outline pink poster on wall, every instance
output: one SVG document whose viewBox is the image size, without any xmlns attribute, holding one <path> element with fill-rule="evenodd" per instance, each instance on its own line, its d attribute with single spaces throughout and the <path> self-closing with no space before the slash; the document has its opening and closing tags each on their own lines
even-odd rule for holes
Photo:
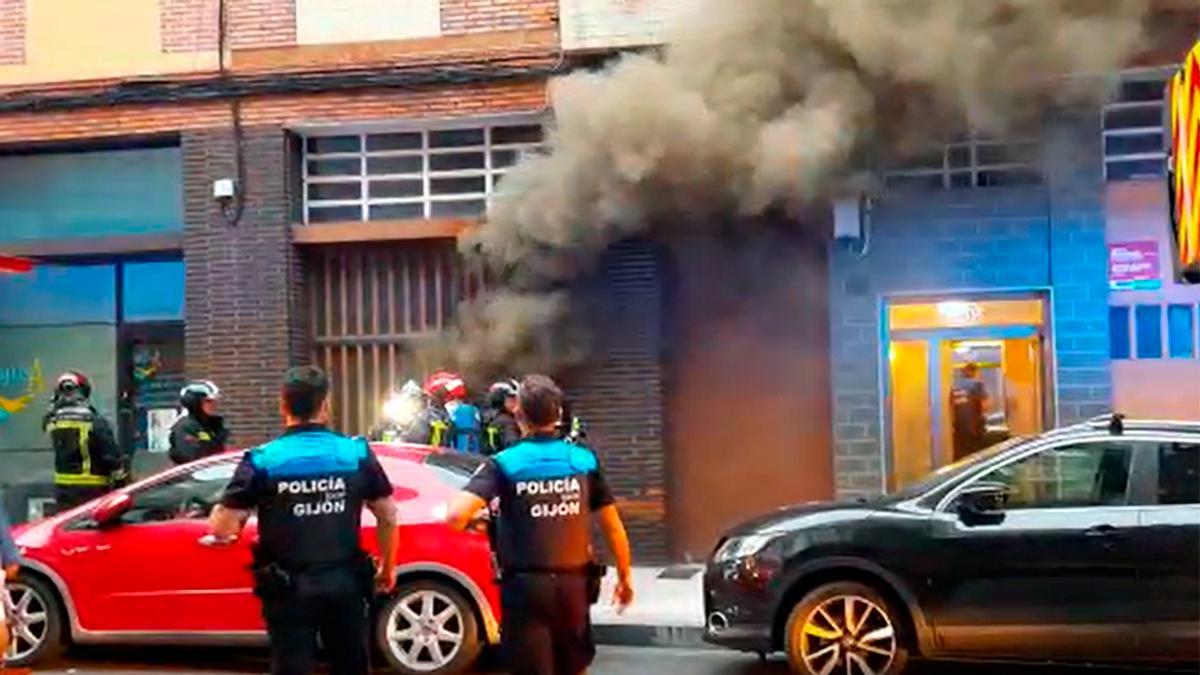
<svg viewBox="0 0 1200 675">
<path fill-rule="evenodd" d="M 1150 240 L 1109 244 L 1109 285 L 1111 290 L 1155 290 L 1162 287 L 1161 268 L 1158 242 Z"/>
</svg>

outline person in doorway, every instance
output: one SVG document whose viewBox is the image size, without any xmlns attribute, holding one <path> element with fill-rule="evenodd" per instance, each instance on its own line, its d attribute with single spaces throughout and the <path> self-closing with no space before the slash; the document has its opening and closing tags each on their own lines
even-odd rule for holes
<svg viewBox="0 0 1200 675">
<path fill-rule="evenodd" d="M 308 675 L 316 670 L 319 641 L 327 649 L 333 675 L 365 675 L 369 672 L 368 609 L 373 592 L 389 593 L 394 588 L 397 550 L 397 507 L 388 477 L 366 439 L 345 437 L 330 430 L 329 378 L 317 367 L 296 367 L 286 372 L 280 397 L 280 411 L 287 429 L 280 438 L 245 453 L 210 520 L 211 534 L 206 541 L 214 545 L 233 542 L 253 510 L 257 511 L 259 541 L 255 549 L 253 571 L 256 595 L 260 598 L 271 647 L 271 672 L 276 675 Z M 374 515 L 380 561 L 377 567 L 360 545 L 361 516 L 364 507 Z"/>
<path fill-rule="evenodd" d="M 170 447 L 168 455 L 175 464 L 183 464 L 211 455 L 223 453 L 229 436 L 223 417 L 216 413 L 220 392 L 217 386 L 211 381 L 198 381 L 187 384 L 180 392 L 180 404 L 185 413 L 173 425 L 169 438 Z"/>
<path fill-rule="evenodd" d="M 50 409 L 43 420 L 43 429 L 49 434 L 54 453 L 55 468 L 54 479 L 56 510 L 61 511 L 89 501 L 128 481 L 128 459 L 118 446 L 112 426 L 90 403 L 92 389 L 90 381 L 81 373 L 69 371 L 59 377 Z"/>
<path fill-rule="evenodd" d="M 627 534 L 595 454 L 589 449 L 563 441 L 557 434 L 563 406 L 562 392 L 550 378 L 534 374 L 523 379 L 518 394 L 518 417 L 526 439 L 485 461 L 451 505 L 446 520 L 452 528 L 465 531 L 492 500 L 499 499 L 498 551 L 501 567 L 502 629 L 511 675 L 580 675 L 586 672 L 595 655 L 588 609 L 598 596 L 599 566 L 593 561 L 592 516 L 598 520 L 617 565 L 616 603 L 621 610 L 632 602 L 631 557 Z"/>
<path fill-rule="evenodd" d="M 987 446 L 986 414 L 990 406 L 990 399 L 985 385 L 980 378 L 980 369 L 977 363 L 972 362 L 964 365 L 957 373 L 950 393 L 953 423 L 954 460 L 962 459 Z"/>
<path fill-rule="evenodd" d="M 483 453 L 489 456 L 495 455 L 520 441 L 521 433 L 516 416 L 519 384 L 514 380 L 503 380 L 495 383 L 489 388 L 485 411 L 482 416 L 483 428 Z"/>
</svg>

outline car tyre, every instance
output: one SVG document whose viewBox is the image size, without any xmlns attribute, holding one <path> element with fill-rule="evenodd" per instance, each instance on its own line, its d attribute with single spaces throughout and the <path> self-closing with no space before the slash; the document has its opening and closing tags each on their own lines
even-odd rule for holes
<svg viewBox="0 0 1200 675">
<path fill-rule="evenodd" d="M 376 645 L 391 668 L 404 675 L 459 675 L 468 671 L 476 662 L 483 648 L 473 604 L 451 585 L 435 580 L 419 580 L 400 584 L 395 591 L 383 604 L 375 618 Z"/>
<path fill-rule="evenodd" d="M 802 675 L 820 675 L 827 673 L 858 675 L 899 675 L 904 672 L 908 662 L 907 637 L 904 633 L 906 624 L 899 610 L 875 589 L 857 582 L 835 582 L 822 585 L 805 595 L 790 613 L 786 628 L 786 652 L 793 671 Z"/>
<path fill-rule="evenodd" d="M 56 592 L 50 584 L 40 578 L 23 573 L 14 580 L 6 583 L 5 590 L 11 599 L 10 634 L 11 639 L 9 654 L 6 665 L 10 667 L 29 667 L 35 664 L 54 660 L 64 652 L 67 646 L 64 637 L 64 615 Z"/>
</svg>

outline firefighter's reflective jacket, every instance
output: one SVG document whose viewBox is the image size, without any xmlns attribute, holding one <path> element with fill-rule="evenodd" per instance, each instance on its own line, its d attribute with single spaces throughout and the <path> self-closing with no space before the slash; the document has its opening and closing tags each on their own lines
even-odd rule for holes
<svg viewBox="0 0 1200 675">
<path fill-rule="evenodd" d="M 422 410 L 412 424 L 405 432 L 403 438 L 404 442 L 423 444 L 438 447 L 449 447 L 453 439 L 452 431 L 453 427 L 452 421 L 444 406 L 432 402 Z"/>
<path fill-rule="evenodd" d="M 106 487 L 125 480 L 127 471 L 125 457 L 118 447 L 112 427 L 95 409 L 84 400 L 68 400 L 56 403 L 44 418 L 44 429 L 49 434 L 55 456 L 54 484 L 61 486 Z"/>
</svg>

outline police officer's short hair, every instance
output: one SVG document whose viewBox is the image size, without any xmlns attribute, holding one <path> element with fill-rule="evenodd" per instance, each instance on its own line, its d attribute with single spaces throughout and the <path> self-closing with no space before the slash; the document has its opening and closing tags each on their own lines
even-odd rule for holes
<svg viewBox="0 0 1200 675">
<path fill-rule="evenodd" d="M 327 397 L 330 385 L 329 379 L 323 370 L 315 366 L 301 366 L 288 369 L 285 374 L 282 389 L 284 404 L 293 417 L 306 420 L 314 417 Z"/>
<path fill-rule="evenodd" d="M 550 377 L 543 375 L 528 375 L 521 382 L 518 394 L 519 407 L 528 423 L 535 427 L 544 427 L 556 423 L 561 419 L 563 400 L 562 391 Z"/>
</svg>

